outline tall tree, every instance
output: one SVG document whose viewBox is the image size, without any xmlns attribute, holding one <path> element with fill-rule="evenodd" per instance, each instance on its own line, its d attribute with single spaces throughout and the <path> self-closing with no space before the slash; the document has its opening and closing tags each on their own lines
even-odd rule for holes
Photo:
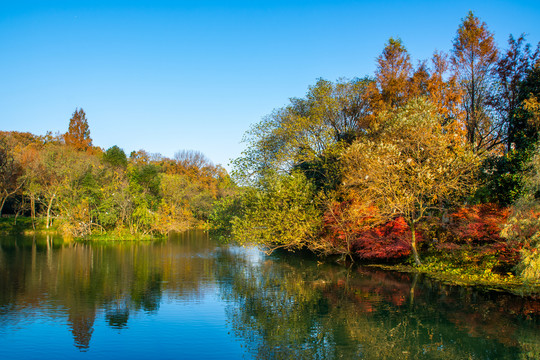
<svg viewBox="0 0 540 360">
<path fill-rule="evenodd" d="M 359 132 L 368 127 L 369 122 L 364 122 L 368 113 L 366 95 L 371 82 L 367 79 L 356 79 L 334 83 L 320 79 L 315 85 L 310 87 L 305 98 L 292 98 L 288 106 L 278 109 L 250 129 L 246 134 L 245 141 L 249 144 L 242 156 L 234 161 L 235 169 L 234 174 L 237 180 L 244 183 L 256 183 L 257 177 L 263 177 L 268 170 L 287 174 L 293 168 L 307 170 L 306 176 L 317 173 L 325 180 L 333 181 L 335 171 L 323 168 L 328 162 L 328 157 L 334 157 L 341 143 L 346 144 L 352 142 Z"/>
<path fill-rule="evenodd" d="M 503 134 L 500 125 L 494 122 L 488 104 L 492 84 L 491 73 L 496 64 L 498 54 L 493 35 L 487 28 L 486 24 L 479 19 L 470 12 L 462 22 L 457 31 L 457 35 L 454 40 L 451 61 L 464 90 L 462 103 L 465 111 L 465 124 L 467 140 L 478 150 L 488 150 L 501 143 Z"/>
<path fill-rule="evenodd" d="M 417 251 L 415 231 L 418 223 L 425 219 L 429 211 L 436 210 L 443 204 L 449 204 L 460 199 L 460 194 L 471 189 L 473 171 L 477 162 L 475 157 L 454 133 L 446 131 L 442 125 L 435 107 L 422 99 L 411 100 L 406 106 L 392 113 L 382 133 L 378 134 L 376 141 L 362 139 L 352 145 L 344 155 L 345 169 L 345 185 L 352 189 L 363 202 L 375 206 L 384 222 L 401 215 L 408 224 L 412 232 L 411 247 L 415 262 L 420 265 L 420 259 Z"/>
<path fill-rule="evenodd" d="M 15 158 L 8 144 L 8 141 L 4 138 L 0 138 L 0 216 L 6 200 L 22 188 L 23 183 L 23 170 L 21 165 Z"/>
<path fill-rule="evenodd" d="M 426 94 L 431 103 L 437 107 L 437 111 L 441 116 L 444 123 L 448 124 L 452 122 L 459 123 L 459 119 L 462 118 L 461 103 L 461 94 L 462 92 L 455 74 L 449 74 L 450 65 L 448 61 L 448 55 L 441 52 L 435 52 L 432 58 L 432 67 L 429 79 L 427 79 Z M 458 130 L 457 126 L 454 130 Z"/>
<path fill-rule="evenodd" d="M 402 105 L 408 100 L 410 89 L 410 79 L 413 68 L 410 61 L 410 56 L 400 39 L 396 39 L 390 38 L 382 53 L 377 59 L 377 68 L 375 74 L 375 80 L 376 90 L 372 99 L 372 106 L 379 110 L 387 108 L 392 108 Z"/>
<path fill-rule="evenodd" d="M 72 116 L 70 120 L 68 131 L 64 136 L 65 143 L 70 146 L 78 150 L 86 150 L 92 146 L 92 140 L 90 137 L 90 131 L 86 115 L 83 109 L 76 109 Z"/>
<path fill-rule="evenodd" d="M 534 52 L 531 51 L 531 45 L 525 42 L 525 38 L 522 34 L 517 40 L 510 34 L 508 41 L 508 49 L 501 56 L 493 70 L 495 76 L 497 80 L 497 91 L 488 99 L 497 112 L 497 114 L 504 123 L 507 133 L 506 143 L 507 147 L 507 151 L 520 146 L 518 136 L 524 125 L 514 120 L 514 116 L 519 105 L 520 105 L 519 92 L 521 86 L 532 69 L 539 55 L 539 48 Z"/>
</svg>

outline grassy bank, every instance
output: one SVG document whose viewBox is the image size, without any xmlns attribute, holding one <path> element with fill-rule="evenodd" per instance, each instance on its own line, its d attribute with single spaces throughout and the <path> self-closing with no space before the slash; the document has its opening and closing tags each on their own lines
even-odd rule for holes
<svg viewBox="0 0 540 360">
<path fill-rule="evenodd" d="M 35 234 L 58 234 L 62 233 L 61 229 L 53 224 L 48 230 L 46 227 L 45 220 L 37 217 L 33 225 L 31 217 L 18 217 L 15 222 L 15 217 L 2 217 L 0 220 L 0 234 L 24 234 L 28 235 Z M 166 235 L 147 234 L 137 233 L 133 234 L 125 229 L 116 229 L 116 230 L 94 234 L 81 238 L 76 238 L 73 240 L 96 241 L 149 241 L 166 238 Z M 70 236 L 64 236 L 68 238 Z"/>
<path fill-rule="evenodd" d="M 412 273 L 421 273 L 449 285 L 470 286 L 477 288 L 488 290 L 503 291 L 515 294 L 521 296 L 527 296 L 540 297 L 540 279 L 535 282 L 525 282 L 519 277 L 510 272 L 504 274 L 492 271 L 492 268 L 479 266 L 478 264 L 471 263 L 467 266 L 450 261 L 446 258 L 428 256 L 423 259 L 422 265 L 416 266 L 409 264 L 392 264 L 394 265 L 373 264 L 367 265 L 388 270 Z"/>
<path fill-rule="evenodd" d="M 58 227 L 53 226 L 48 229 L 46 227 L 45 220 L 40 218 L 36 218 L 33 225 L 30 217 L 21 217 L 14 218 L 16 217 L 4 217 L 0 218 L 0 234 L 26 234 L 39 233 L 43 234 L 52 233 L 58 233 Z"/>
</svg>

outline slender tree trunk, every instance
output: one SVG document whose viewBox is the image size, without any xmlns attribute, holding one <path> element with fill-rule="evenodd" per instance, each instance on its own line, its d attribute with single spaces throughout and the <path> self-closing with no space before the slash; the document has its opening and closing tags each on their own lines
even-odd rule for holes
<svg viewBox="0 0 540 360">
<path fill-rule="evenodd" d="M 6 200 L 8 196 L 6 196 L 8 195 L 4 196 L 3 195 L 2 200 L 0 204 L 0 216 L 1 218 L 3 208 Z"/>
<path fill-rule="evenodd" d="M 413 221 L 410 226 L 412 239 L 411 243 L 411 247 L 413 254 L 413 255 L 415 262 L 416 265 L 422 265 L 417 250 L 416 243 L 415 224 Z"/>
<path fill-rule="evenodd" d="M 1 218 L 2 211 L 7 198 L 14 194 L 21 188 L 24 183 L 25 182 L 21 182 L 12 192 L 8 192 L 5 188 L 2 192 L 2 200 L 0 204 L 0 216 Z"/>
<path fill-rule="evenodd" d="M 49 229 L 50 223 L 50 212 L 54 198 L 55 198 L 55 194 L 54 193 L 50 200 L 47 209 L 47 214 L 46 225 L 46 229 Z"/>
</svg>

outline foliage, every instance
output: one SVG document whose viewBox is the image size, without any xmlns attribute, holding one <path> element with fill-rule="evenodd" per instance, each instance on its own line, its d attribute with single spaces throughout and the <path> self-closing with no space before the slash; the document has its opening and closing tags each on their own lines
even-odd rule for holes
<svg viewBox="0 0 540 360">
<path fill-rule="evenodd" d="M 521 261 L 517 268 L 518 271 L 523 278 L 531 282 L 538 282 L 540 278 L 540 203 L 539 199 L 540 189 L 540 151 L 538 147 L 530 163 L 530 169 L 524 179 L 524 190 L 522 195 L 516 202 L 513 207 L 511 215 L 505 225 L 502 235 L 510 240 L 519 242 L 523 247 L 521 251 Z"/>
<path fill-rule="evenodd" d="M 72 116 L 72 118 L 70 119 L 68 132 L 64 134 L 64 140 L 67 145 L 72 147 L 78 150 L 86 150 L 92 147 L 92 140 L 90 137 L 90 131 L 86 115 L 83 109 L 76 109 Z"/>
<path fill-rule="evenodd" d="M 329 150 L 339 148 L 338 142 L 348 143 L 353 140 L 367 110 L 365 96 L 370 79 L 355 79 L 351 81 L 342 81 L 335 83 L 320 79 L 316 85 L 310 88 L 305 98 L 292 98 L 288 106 L 276 110 L 248 131 L 244 140 L 248 145 L 242 156 L 234 161 L 235 170 L 233 174 L 237 182 L 244 185 L 253 185 L 268 172 L 286 173 L 295 168 L 305 168 L 312 178 L 322 177 L 324 181 L 333 182 L 335 172 L 327 160 L 333 158 L 335 151 Z"/>
<path fill-rule="evenodd" d="M 7 199 L 21 189 L 24 184 L 22 165 L 16 160 L 7 138 L 3 137 L 0 137 L 0 215 L 2 214 L 2 210 Z"/>
<path fill-rule="evenodd" d="M 319 241 L 314 243 L 318 251 L 326 255 L 337 254 L 341 254 L 345 257 L 349 257 L 354 262 L 354 246 L 357 241 L 357 237 L 358 233 L 371 228 L 376 222 L 376 218 L 373 213 L 377 210 L 374 208 L 357 201 L 353 198 L 340 202 L 330 200 L 324 213 L 322 218 L 323 226 Z"/>
<path fill-rule="evenodd" d="M 411 230 L 407 223 L 403 217 L 399 217 L 384 224 L 363 231 L 357 234 L 353 247 L 355 255 L 362 259 L 373 261 L 374 260 L 385 261 L 407 257 L 411 254 Z M 417 243 L 421 243 L 424 239 L 418 231 L 415 237 Z"/>
<path fill-rule="evenodd" d="M 479 176 L 481 184 L 476 192 L 475 197 L 477 201 L 489 203 L 491 202 L 506 206 L 510 205 L 521 195 L 523 184 L 523 173 L 526 169 L 531 155 L 531 150 L 527 149 L 520 150 L 512 150 L 502 155 L 497 154 L 488 156 L 484 159 L 480 168 Z"/>
<path fill-rule="evenodd" d="M 232 227 L 234 219 L 242 216 L 243 208 L 242 198 L 239 193 L 238 196 L 224 196 L 213 204 L 213 208 L 209 218 L 211 226 L 211 231 L 222 240 L 230 237 L 233 229 Z"/>
<path fill-rule="evenodd" d="M 470 11 L 459 27 L 453 45 L 451 60 L 453 66 L 458 75 L 460 83 L 464 91 L 462 103 L 465 113 L 465 125 L 467 141 L 477 150 L 489 150 L 496 146 L 502 141 L 501 123 L 496 123 L 491 115 L 488 100 L 493 79 L 491 75 L 498 58 L 498 53 L 493 34 L 487 29 L 487 25 L 479 19 Z"/>
<path fill-rule="evenodd" d="M 108 164 L 113 167 L 127 168 L 128 163 L 127 158 L 125 153 L 122 149 L 115 145 L 105 151 L 102 158 L 104 163 Z"/>
<path fill-rule="evenodd" d="M 397 216 L 403 216 L 411 228 L 411 244 L 415 261 L 419 264 L 419 259 L 416 253 L 415 234 L 415 226 L 426 217 L 429 211 L 437 210 L 443 204 L 449 204 L 458 200 L 474 187 L 473 175 L 478 160 L 467 147 L 460 143 L 459 138 L 444 129 L 433 106 L 424 100 L 414 100 L 391 116 L 385 124 L 373 136 L 358 141 L 351 146 L 344 156 L 346 170 L 345 183 L 361 199 L 365 199 L 377 208 L 380 216 L 384 219 L 390 220 Z"/>
<path fill-rule="evenodd" d="M 235 217 L 232 221 L 232 229 L 234 237 L 241 243 L 256 243 L 268 246 L 272 250 L 278 248 L 299 249 L 308 245 L 310 239 L 316 235 L 319 227 L 320 213 L 316 206 L 314 188 L 313 184 L 301 173 L 295 172 L 290 175 L 283 175 L 275 174 L 266 178 L 260 189 L 252 188 L 247 190 L 243 195 L 243 203 L 244 211 L 241 217 Z"/>
<path fill-rule="evenodd" d="M 340 254 L 344 257 L 349 257 L 353 262 L 356 258 L 366 261 L 386 261 L 398 259 L 408 256 L 412 250 L 410 241 L 411 235 L 409 227 L 402 217 L 381 223 L 380 216 L 376 207 L 366 205 L 354 198 L 340 203 L 333 202 L 329 205 L 323 216 L 323 229 L 320 239 L 313 242 L 312 248 L 324 254 Z M 417 241 L 422 242 L 422 236 L 417 232 Z"/>
<path fill-rule="evenodd" d="M 44 216 L 46 229 L 52 228 L 54 222 L 55 228 L 70 236 L 81 238 L 112 233 L 143 237 L 203 226 L 211 210 L 213 202 L 226 194 L 236 191 L 226 171 L 219 166 L 214 166 L 202 154 L 190 151 L 178 152 L 176 159 L 169 159 L 157 154 L 149 154 L 143 150 L 133 153 L 128 162 L 123 150 L 116 145 L 104 151 L 92 146 L 85 114 L 82 109 L 74 112 L 68 133 L 58 137 L 48 136 L 39 137 L 24 133 L 2 132 L 1 137 L 9 147 L 9 152 L 1 152 L 4 148 L 0 146 L 0 155 L 9 154 L 9 164 L 16 164 L 21 171 L 10 170 L 5 172 L 11 176 L 9 183 L 16 191 L 7 194 L 14 197 L 9 210 L 17 216 L 30 212 L 34 229 L 38 221 L 36 216 Z"/>
<path fill-rule="evenodd" d="M 480 244 L 501 242 L 500 234 L 501 230 L 501 224 L 505 223 L 508 217 L 509 212 L 508 208 L 502 208 L 495 204 L 486 203 L 472 206 L 462 207 L 458 209 L 450 215 L 450 223 L 448 227 L 450 232 L 454 237 L 453 242 L 475 244 Z"/>
</svg>

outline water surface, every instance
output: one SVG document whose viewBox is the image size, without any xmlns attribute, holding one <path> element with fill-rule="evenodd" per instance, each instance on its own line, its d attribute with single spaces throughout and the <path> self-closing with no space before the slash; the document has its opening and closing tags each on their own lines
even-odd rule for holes
<svg viewBox="0 0 540 360">
<path fill-rule="evenodd" d="M 88 358 L 111 359 L 236 359 L 241 358 L 290 359 L 540 359 L 540 301 L 506 294 L 444 285 L 423 277 L 362 267 L 347 268 L 339 265 L 319 263 L 317 259 L 295 254 L 283 253 L 267 256 L 257 250 L 219 244 L 200 231 L 172 236 L 165 241 L 93 243 L 68 242 L 59 237 L 0 237 L 0 359 Z"/>
</svg>

